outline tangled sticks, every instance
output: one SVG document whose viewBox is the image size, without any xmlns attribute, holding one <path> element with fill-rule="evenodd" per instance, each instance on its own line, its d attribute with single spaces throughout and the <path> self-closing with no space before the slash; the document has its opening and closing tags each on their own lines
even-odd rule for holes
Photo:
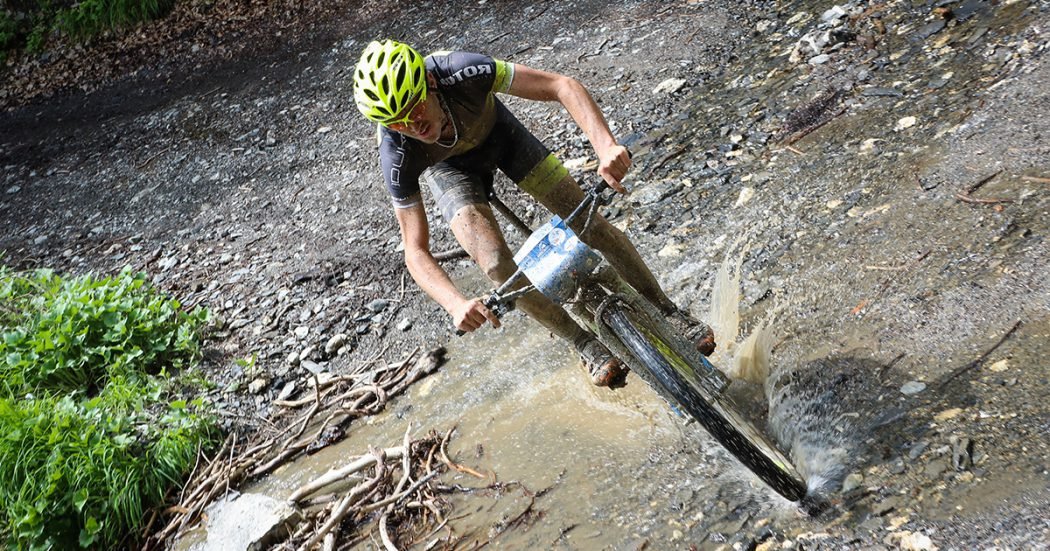
<svg viewBox="0 0 1050 551">
<path fill-rule="evenodd" d="M 418 357 L 418 349 L 398 363 L 373 367 L 375 360 L 366 363 L 349 374 L 321 382 L 315 374 L 312 395 L 296 401 L 275 402 L 296 413 L 275 425 L 275 433 L 241 444 L 236 433 L 230 434 L 219 451 L 209 459 L 202 455 L 176 505 L 155 514 L 148 522 L 144 538 L 160 517 L 166 517 L 167 525 L 146 539 L 145 549 L 158 549 L 196 523 L 209 503 L 244 483 L 261 476 L 294 459 L 340 440 L 351 420 L 381 412 L 390 398 L 399 394 L 416 381 L 436 370 L 444 360 L 444 348 L 438 348 Z M 447 467 L 482 478 L 487 477 L 451 461 L 444 449 L 453 431 L 449 430 L 441 439 L 434 434 L 413 442 L 406 433 L 401 446 L 373 450 L 343 467 L 335 469 L 293 493 L 288 500 L 300 509 L 299 522 L 276 545 L 285 549 L 334 548 L 342 521 L 353 520 L 355 526 L 373 519 L 378 521 L 379 533 L 387 549 L 396 549 L 395 539 L 408 542 L 428 532 L 432 534 L 446 524 L 443 512 L 448 506 L 438 495 L 451 489 L 438 487 L 433 479 Z M 392 537 L 388 529 L 393 520 L 400 529 L 397 537 Z M 373 476 L 362 479 L 359 473 L 370 470 Z M 278 432 L 277 426 L 292 428 Z"/>
</svg>

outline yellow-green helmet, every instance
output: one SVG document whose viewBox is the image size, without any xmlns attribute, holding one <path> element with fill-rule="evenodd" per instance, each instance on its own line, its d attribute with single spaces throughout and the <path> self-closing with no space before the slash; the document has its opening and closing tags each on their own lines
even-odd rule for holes
<svg viewBox="0 0 1050 551">
<path fill-rule="evenodd" d="M 395 117 L 417 102 L 425 100 L 427 87 L 423 57 L 408 45 L 390 40 L 381 42 L 371 41 L 363 52 L 354 72 L 354 97 L 356 105 L 363 115 L 373 121 L 384 124 L 398 122 Z"/>
</svg>

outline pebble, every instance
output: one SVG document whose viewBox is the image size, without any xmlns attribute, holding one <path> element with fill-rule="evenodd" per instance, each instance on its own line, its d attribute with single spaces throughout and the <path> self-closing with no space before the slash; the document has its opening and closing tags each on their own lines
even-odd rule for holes
<svg viewBox="0 0 1050 551">
<path fill-rule="evenodd" d="M 862 474 L 858 473 L 851 473 L 844 479 L 842 486 L 842 492 L 844 493 L 849 492 L 860 487 L 863 483 L 864 479 Z"/>
<path fill-rule="evenodd" d="M 913 395 L 917 394 L 921 392 L 926 389 L 926 384 L 922 382 L 916 381 L 911 381 L 901 386 L 900 392 L 906 395 Z"/>
<path fill-rule="evenodd" d="M 379 313 L 386 309 L 389 303 L 386 299 L 375 299 L 369 303 L 366 307 L 369 310 L 374 313 Z"/>
<path fill-rule="evenodd" d="M 899 131 L 914 127 L 917 121 L 917 118 L 913 116 L 907 116 L 909 117 L 904 117 L 898 120 L 894 128 L 895 131 Z"/>
<path fill-rule="evenodd" d="M 258 394 L 264 390 L 269 386 L 269 381 L 266 379 L 261 377 L 255 379 L 249 384 L 248 389 L 249 393 L 254 394 Z"/>
<path fill-rule="evenodd" d="M 988 369 L 993 372 L 1001 372 L 1005 371 L 1009 368 L 1009 364 L 1007 359 L 1002 359 L 991 364 Z"/>
<path fill-rule="evenodd" d="M 311 373 L 316 374 L 323 372 L 323 367 L 319 364 L 315 362 L 308 360 L 302 360 L 300 365 Z"/>
<path fill-rule="evenodd" d="M 412 327 L 412 321 L 406 318 L 399 321 L 397 325 L 397 329 L 401 331 L 406 331 Z"/>
<path fill-rule="evenodd" d="M 324 348 L 326 354 L 330 356 L 336 354 L 343 346 L 346 343 L 347 335 L 339 333 L 329 339 Z"/>
<path fill-rule="evenodd" d="M 285 400 L 291 396 L 295 391 L 297 386 L 295 381 L 291 381 L 286 383 L 278 394 L 276 400 Z"/>
<path fill-rule="evenodd" d="M 300 339 L 304 338 L 308 335 L 310 330 L 309 326 L 300 326 L 296 328 L 295 327 L 294 332 L 295 336 Z"/>
<path fill-rule="evenodd" d="M 679 91 L 685 86 L 686 82 L 684 79 L 672 78 L 663 81 L 653 89 L 653 94 L 660 94 L 664 93 L 668 94 L 672 94 Z"/>
</svg>

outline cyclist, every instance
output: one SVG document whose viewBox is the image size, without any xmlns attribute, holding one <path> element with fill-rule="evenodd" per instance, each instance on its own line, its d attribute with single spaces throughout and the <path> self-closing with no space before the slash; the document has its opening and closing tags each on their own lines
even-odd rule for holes
<svg viewBox="0 0 1050 551">
<path fill-rule="evenodd" d="M 451 316 L 457 329 L 474 331 L 488 322 L 499 328 L 500 322 L 479 298 L 470 298 L 461 293 L 429 251 L 429 227 L 420 192 L 420 180 L 426 183 L 460 244 L 492 282 L 501 283 L 517 269 L 489 203 L 496 168 L 551 211 L 565 218 L 583 197 L 583 192 L 559 160 L 511 114 L 495 94 L 508 94 L 532 100 L 560 102 L 589 139 L 599 158 L 598 172 L 617 192 L 626 193 L 621 183 L 631 163 L 627 150 L 615 140 L 601 111 L 586 89 L 573 78 L 466 52 L 438 52 L 424 58 L 409 45 L 390 40 L 370 43 L 363 52 L 354 72 L 354 100 L 362 115 L 377 123 L 380 163 L 403 239 L 406 266 L 416 283 Z M 628 238 L 599 215 L 580 238 L 600 252 L 629 284 L 663 310 L 700 351 L 709 354 L 715 346 L 711 329 L 686 315 L 668 298 Z M 515 305 L 558 336 L 573 344 L 597 386 L 623 386 L 627 368 L 561 308 L 536 291 L 518 299 Z"/>
</svg>

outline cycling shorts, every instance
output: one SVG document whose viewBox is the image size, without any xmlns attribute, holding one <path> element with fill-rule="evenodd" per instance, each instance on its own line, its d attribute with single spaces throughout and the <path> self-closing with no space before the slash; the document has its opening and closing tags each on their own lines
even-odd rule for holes
<svg viewBox="0 0 1050 551">
<path fill-rule="evenodd" d="M 494 172 L 498 168 L 522 189 L 534 197 L 542 198 L 557 184 L 568 175 L 568 171 L 557 157 L 533 135 L 520 122 L 501 102 L 496 101 L 496 123 L 484 142 L 464 154 L 451 157 L 428 168 L 422 173 L 422 179 L 429 187 L 445 219 L 450 222 L 454 216 L 462 207 L 473 204 L 487 204 L 493 193 Z"/>
</svg>

